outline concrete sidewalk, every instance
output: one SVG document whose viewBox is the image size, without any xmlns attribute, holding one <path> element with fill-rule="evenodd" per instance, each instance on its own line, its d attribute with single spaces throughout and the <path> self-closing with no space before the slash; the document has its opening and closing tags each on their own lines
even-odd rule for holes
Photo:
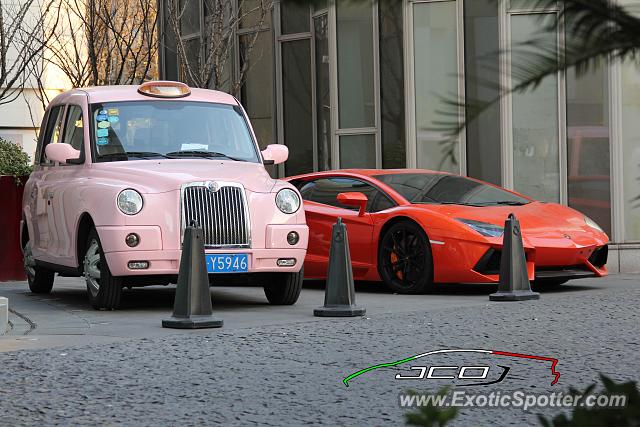
<svg viewBox="0 0 640 427">
<path fill-rule="evenodd" d="M 151 287 L 126 290 L 123 296 L 122 307 L 119 311 L 95 311 L 89 306 L 84 282 L 77 278 L 57 278 L 51 295 L 38 295 L 30 293 L 26 282 L 10 282 L 0 283 L 0 295 L 9 298 L 9 316 L 10 328 L 6 336 L 0 337 L 0 352 L 14 350 L 103 343 L 176 334 L 175 330 L 161 328 L 161 319 L 171 315 L 175 287 Z M 224 330 L 261 326 L 322 321 L 313 316 L 313 309 L 323 304 L 324 292 L 322 281 L 306 283 L 298 303 L 293 306 L 272 306 L 268 304 L 261 288 L 237 287 L 212 287 L 212 297 L 215 314 L 225 320 Z M 381 283 L 357 283 L 357 303 L 367 308 L 367 316 L 392 313 L 406 313 L 495 304 L 489 302 L 488 294 L 495 291 L 495 286 L 481 285 L 441 285 L 436 293 L 416 296 L 391 294 Z M 578 296 L 595 292 L 609 291 L 613 288 L 624 288 L 638 281 L 638 276 L 617 275 L 602 279 L 590 279 L 578 280 L 552 291 L 543 291 L 542 298 L 566 294 Z M 181 333 L 203 334 L 203 331 L 189 331 Z"/>
</svg>

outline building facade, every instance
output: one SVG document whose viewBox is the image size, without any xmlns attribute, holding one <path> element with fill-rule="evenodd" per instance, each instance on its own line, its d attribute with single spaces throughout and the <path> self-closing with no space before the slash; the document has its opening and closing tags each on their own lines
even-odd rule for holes
<svg viewBox="0 0 640 427">
<path fill-rule="evenodd" d="M 238 26 L 232 72 L 247 60 L 251 66 L 239 97 L 252 119 L 260 145 L 275 143 L 288 145 L 291 158 L 274 173 L 283 176 L 336 168 L 422 168 L 459 173 L 501 185 L 542 201 L 561 203 L 576 208 L 598 222 L 611 238 L 610 271 L 640 272 L 640 120 L 640 67 L 635 64 L 608 63 L 579 78 L 573 70 L 547 78 L 532 92 L 507 97 L 484 112 L 455 141 L 434 130 L 451 107 L 445 99 L 490 100 L 498 95 L 497 86 L 510 87 L 521 59 L 514 48 L 531 39 L 542 39 L 561 52 L 567 36 L 561 27 L 554 33 L 543 31 L 543 20 L 559 13 L 559 8 L 537 9 L 533 0 L 380 0 L 375 3 L 328 0 L 308 6 L 276 0 L 269 20 L 260 27 L 256 47 L 248 59 L 243 53 L 243 39 L 256 28 Z M 160 69 L 166 79 L 180 79 L 180 66 L 171 48 L 171 40 L 165 40 Z M 618 0 L 631 9 L 640 13 L 640 0 Z M 260 0 L 242 0 L 242 7 L 248 7 Z M 500 51 L 513 54 L 496 55 Z"/>
</svg>

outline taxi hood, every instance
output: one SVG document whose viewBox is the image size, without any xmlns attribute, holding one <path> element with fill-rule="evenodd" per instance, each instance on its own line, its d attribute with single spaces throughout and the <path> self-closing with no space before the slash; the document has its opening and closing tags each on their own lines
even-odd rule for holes
<svg viewBox="0 0 640 427">
<path fill-rule="evenodd" d="M 112 181 L 121 181 L 143 193 L 161 193 L 180 189 L 183 184 L 198 181 L 205 181 L 209 180 L 241 183 L 247 190 L 264 193 L 271 192 L 276 182 L 268 173 L 261 163 L 214 159 L 161 159 L 157 160 L 137 160 L 97 163 L 91 164 L 96 178 Z"/>
</svg>

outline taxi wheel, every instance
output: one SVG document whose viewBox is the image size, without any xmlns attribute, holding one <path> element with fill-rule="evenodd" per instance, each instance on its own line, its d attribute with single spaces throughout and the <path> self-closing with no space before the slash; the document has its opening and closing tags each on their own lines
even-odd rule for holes
<svg viewBox="0 0 640 427">
<path fill-rule="evenodd" d="M 112 276 L 105 258 L 97 231 L 92 228 L 87 240 L 85 254 L 83 260 L 83 273 L 86 283 L 90 303 L 95 310 L 113 310 L 119 307 L 123 286 L 123 282 L 121 278 Z"/>
<path fill-rule="evenodd" d="M 30 291 L 37 294 L 48 294 L 51 292 L 53 285 L 55 272 L 51 270 L 38 266 L 32 253 L 31 244 L 29 240 L 24 247 L 24 252 L 23 259 L 25 271 L 28 281 Z"/>
<path fill-rule="evenodd" d="M 274 273 L 269 275 L 267 279 L 268 283 L 264 285 L 265 294 L 268 300 L 271 305 L 292 305 L 296 303 L 301 292 L 304 276 L 304 267 L 297 273 Z"/>
<path fill-rule="evenodd" d="M 378 257 L 378 265 L 380 276 L 388 287 L 394 292 L 402 294 L 417 294 L 424 293 L 433 289 L 433 264 L 430 244 L 426 234 L 420 226 L 410 221 L 401 221 L 391 226 L 381 238 Z"/>
</svg>

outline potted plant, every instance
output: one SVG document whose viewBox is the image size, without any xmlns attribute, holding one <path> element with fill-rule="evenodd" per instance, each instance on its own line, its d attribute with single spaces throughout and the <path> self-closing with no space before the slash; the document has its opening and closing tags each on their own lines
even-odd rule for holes
<svg viewBox="0 0 640 427">
<path fill-rule="evenodd" d="M 29 157 L 18 145 L 0 138 L 0 194 L 2 202 L 0 209 L 0 281 L 17 280 L 25 280 L 25 275 L 22 260 L 22 253 L 20 245 L 20 228 L 22 197 L 24 185 L 32 169 Z"/>
</svg>

